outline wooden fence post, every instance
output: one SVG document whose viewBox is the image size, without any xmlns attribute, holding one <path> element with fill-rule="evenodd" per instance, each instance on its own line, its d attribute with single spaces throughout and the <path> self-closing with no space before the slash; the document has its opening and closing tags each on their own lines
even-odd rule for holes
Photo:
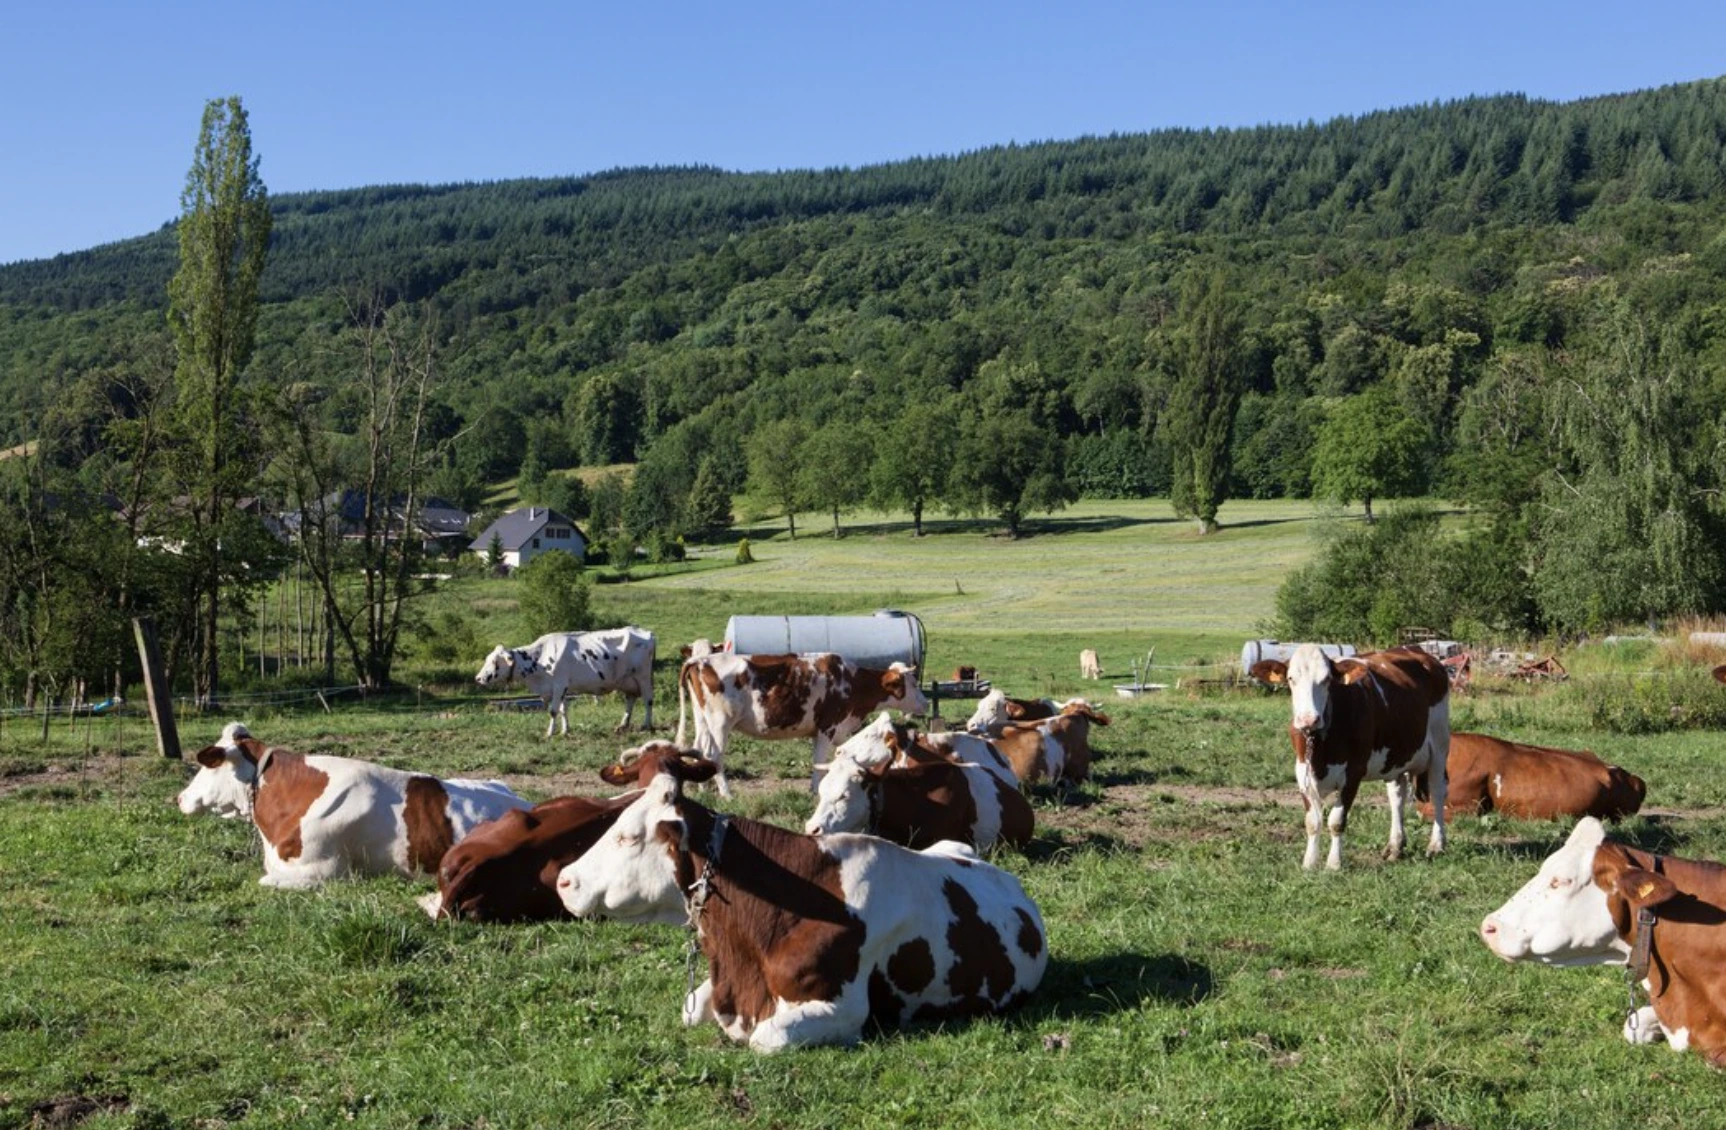
<svg viewBox="0 0 1726 1130">
<path fill-rule="evenodd" d="M 171 695 L 162 671 L 157 635 L 153 619 L 146 616 L 132 619 L 143 672 L 145 692 L 160 754 L 166 758 L 181 759 L 182 755 L 173 713 Z"/>
</svg>

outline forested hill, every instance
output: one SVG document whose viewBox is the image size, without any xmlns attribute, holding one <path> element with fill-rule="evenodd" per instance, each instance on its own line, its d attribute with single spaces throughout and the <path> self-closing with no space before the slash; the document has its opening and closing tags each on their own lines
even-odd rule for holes
<svg viewBox="0 0 1726 1130">
<path fill-rule="evenodd" d="M 1419 438 L 1418 489 L 1466 487 L 1452 456 L 1505 414 L 1489 397 L 1514 373 L 1606 354 L 1628 318 L 1658 336 L 1665 359 L 1696 374 L 1699 391 L 1726 401 L 1726 239 L 1726 79 L 1560 104 L 1507 95 L 1393 110 L 1318 124 L 1084 138 L 849 169 L 745 175 L 706 168 L 624 170 L 578 178 L 278 195 L 252 382 L 340 387 L 353 369 L 339 348 L 345 298 L 368 292 L 436 316 L 445 434 L 462 433 L 438 490 L 469 502 L 520 470 L 639 461 L 636 526 L 688 527 L 688 493 L 705 459 L 724 488 L 755 493 L 744 455 L 778 425 L 783 443 L 831 425 L 859 432 L 912 427 L 911 410 L 933 408 L 955 421 L 1021 419 L 1065 444 L 1041 502 L 1072 488 L 1101 496 L 1167 491 L 1183 280 L 1214 271 L 1224 280 L 1239 323 L 1233 346 L 1245 393 L 1233 425 L 1233 489 L 1238 496 L 1311 492 L 1316 429 L 1344 399 L 1389 394 Z M 177 262 L 172 226 L 128 242 L 0 269 L 0 446 L 56 431 L 88 441 L 113 374 L 165 363 L 165 288 Z M 973 483 L 948 501 L 999 511 L 988 485 Z M 352 427 L 355 406 L 338 392 L 327 400 L 331 428 Z M 255 139 L 267 171 L 269 138 Z"/>
</svg>

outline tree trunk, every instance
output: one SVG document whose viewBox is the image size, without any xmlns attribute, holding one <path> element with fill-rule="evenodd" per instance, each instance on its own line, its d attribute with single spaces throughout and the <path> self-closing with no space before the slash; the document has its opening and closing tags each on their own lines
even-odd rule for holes
<svg viewBox="0 0 1726 1130">
<path fill-rule="evenodd" d="M 796 537 L 795 522 L 795 517 L 794 513 L 788 511 L 786 517 L 787 517 L 790 540 L 794 541 Z"/>
<path fill-rule="evenodd" d="M 924 534 L 922 520 L 923 506 L 921 502 L 913 504 L 914 533 L 914 537 L 921 538 Z"/>
<path fill-rule="evenodd" d="M 840 517 L 838 508 L 836 507 L 832 511 L 833 521 L 833 536 L 836 541 L 843 536 L 840 525 Z"/>
<path fill-rule="evenodd" d="M 1365 520 L 1368 524 L 1372 524 L 1375 520 L 1372 508 L 1372 499 L 1370 495 L 1363 498 L 1364 514 Z"/>
</svg>

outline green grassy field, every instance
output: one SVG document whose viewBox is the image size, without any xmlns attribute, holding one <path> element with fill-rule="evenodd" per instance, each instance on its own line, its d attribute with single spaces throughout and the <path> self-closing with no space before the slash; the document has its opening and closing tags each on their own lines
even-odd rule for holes
<svg viewBox="0 0 1726 1130">
<path fill-rule="evenodd" d="M 1511 967 L 1488 955 L 1473 930 L 1567 833 L 1563 826 L 1461 818 L 1441 859 L 1380 860 L 1388 823 L 1380 788 L 1362 792 L 1341 875 L 1300 872 L 1301 816 L 1292 785 L 1285 696 L 1205 687 L 1107 703 L 1096 779 L 1066 795 L 1036 793 L 1039 836 L 1028 852 L 998 855 L 1040 903 L 1050 933 L 1051 968 L 1030 1005 L 1000 1020 L 874 1035 L 858 1047 L 761 1056 L 676 1020 L 687 977 L 683 931 L 570 921 L 512 928 L 428 923 L 411 901 L 429 882 L 350 880 L 310 894 L 264 890 L 252 832 L 245 824 L 181 817 L 171 803 L 188 770 L 156 758 L 138 718 L 55 725 L 48 744 L 17 720 L 0 737 L 0 1127 L 58 1125 L 168 1127 L 869 1126 L 1698 1127 L 1726 1124 L 1726 1089 L 1700 1058 L 1622 1042 L 1622 972 Z M 753 537 L 759 563 L 595 589 L 601 614 L 653 626 L 665 642 L 721 633 L 729 613 L 911 609 L 928 625 L 932 670 L 973 662 L 1012 691 L 1079 692 L 1077 648 L 1097 646 L 1112 677 L 1150 646 L 1173 668 L 1232 656 L 1268 614 L 1280 574 L 1312 552 L 1313 513 L 1287 504 L 1229 505 L 1222 534 L 1202 541 L 1155 505 L 1092 504 L 1014 544 L 968 528 L 916 541 L 896 527 L 832 540 Z M 1672 711 L 1708 701 L 1706 671 L 1646 645 L 1565 653 L 1576 679 L 1548 688 L 1482 678 L 1455 705 L 1454 726 L 1594 750 L 1649 779 L 1649 810 L 1615 834 L 1652 849 L 1726 859 L 1726 744 L 1716 727 L 1674 728 Z M 446 773 L 499 773 L 533 797 L 604 790 L 593 772 L 617 752 L 615 700 L 576 706 L 569 740 L 542 741 L 543 716 L 487 711 L 476 693 L 437 686 L 422 697 L 334 709 L 251 706 L 243 716 L 268 741 Z M 740 793 L 731 810 L 789 824 L 808 814 L 806 746 L 739 742 L 727 762 Z M 442 595 L 503 641 L 519 643 L 508 582 L 482 581 Z M 225 717 L 181 720 L 189 745 L 212 739 Z M 675 721 L 667 663 L 658 717 Z M 1647 701 L 1639 715 L 1617 709 L 1621 695 Z"/>
</svg>

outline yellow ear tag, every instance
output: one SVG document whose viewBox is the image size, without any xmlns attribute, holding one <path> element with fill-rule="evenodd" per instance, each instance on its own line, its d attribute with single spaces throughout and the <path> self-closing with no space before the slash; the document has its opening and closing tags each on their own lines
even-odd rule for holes
<svg viewBox="0 0 1726 1130">
<path fill-rule="evenodd" d="M 1636 892 L 1637 899 L 1646 899 L 1655 891 L 1656 885 L 1650 880 L 1644 880 L 1639 886 Z"/>
</svg>

